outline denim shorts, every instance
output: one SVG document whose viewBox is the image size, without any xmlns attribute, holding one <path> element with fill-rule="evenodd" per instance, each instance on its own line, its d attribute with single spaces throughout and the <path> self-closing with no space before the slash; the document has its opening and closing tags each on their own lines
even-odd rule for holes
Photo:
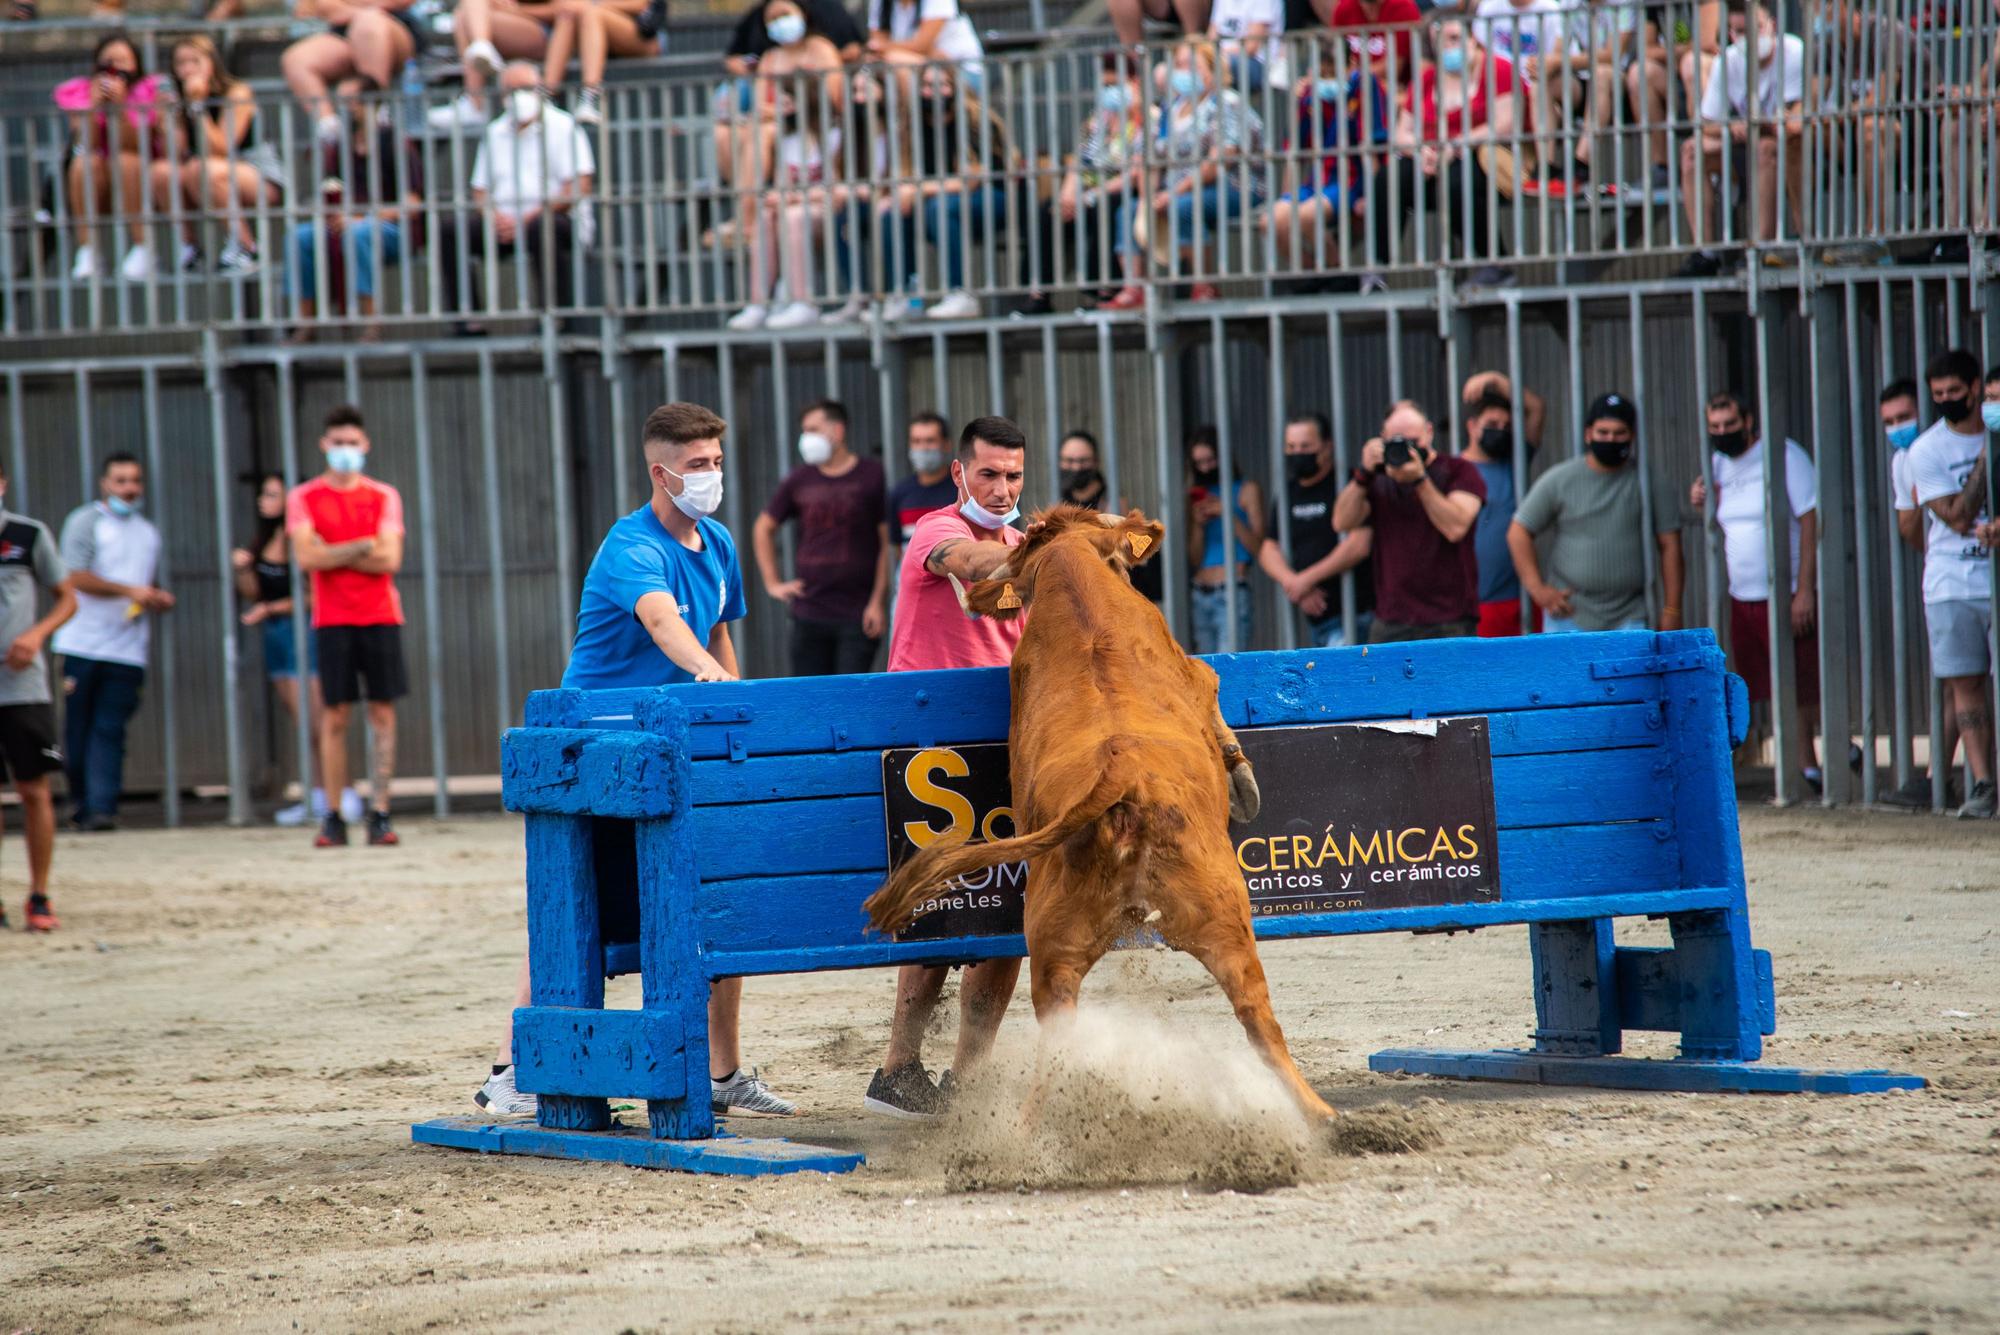
<svg viewBox="0 0 2000 1335">
<path fill-rule="evenodd" d="M 293 620 L 289 617 L 281 617 L 262 622 L 263 650 L 267 677 L 274 680 L 296 678 L 298 674 Z M 316 638 L 308 630 L 307 639 L 311 672 L 316 675 L 318 670 L 318 658 Z"/>
</svg>

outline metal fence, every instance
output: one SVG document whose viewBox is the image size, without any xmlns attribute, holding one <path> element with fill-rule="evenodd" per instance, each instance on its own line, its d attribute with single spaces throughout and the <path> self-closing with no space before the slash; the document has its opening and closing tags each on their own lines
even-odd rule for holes
<svg viewBox="0 0 2000 1335">
<path fill-rule="evenodd" d="M 167 81 L 141 110 L 19 113 L 0 118 L 0 337 L 183 330 L 434 333 L 440 322 L 532 321 L 543 312 L 686 328 L 783 295 L 841 326 L 874 331 L 957 289 L 987 305 L 1039 296 L 1064 302 L 1130 284 L 1154 307 L 1198 296 L 1262 297 L 1302 282 L 1378 277 L 1398 286 L 1661 275 L 1701 245 L 1754 266 L 1873 266 L 1885 247 L 1970 242 L 1976 274 L 2000 201 L 1994 170 L 2000 13 L 1984 0 L 1920 6 L 1807 6 L 1766 65 L 1737 45 L 1705 53 L 1696 3 L 1584 5 L 1567 14 L 1431 22 L 1385 33 L 1379 60 L 1358 35 L 1315 28 L 1256 58 L 1200 42 L 1130 52 L 1084 43 L 988 56 L 976 67 L 869 66 L 773 79 L 659 74 L 609 86 L 602 124 L 579 126 L 552 105 L 538 131 L 589 166 L 563 238 L 553 226 L 504 235 L 470 185 L 484 145 L 488 173 L 542 173 L 533 193 L 570 188 L 526 136 L 495 126 L 429 127 L 444 90 L 373 93 L 306 109 L 278 90 L 258 94 L 251 142 L 214 157 L 189 129 L 211 108 L 181 106 Z M 218 206 L 191 202 L 181 177 L 266 172 Z M 232 236 L 255 243 L 256 269 L 221 273 L 213 263 Z M 150 272 L 121 277 L 118 260 L 139 244 L 155 257 Z M 1433 62 L 1443 47 L 1470 53 L 1457 76 Z M 1129 112 L 1099 105 L 1104 87 L 1123 88 Z M 1200 92 L 1173 94 L 1178 72 L 1193 74 Z"/>
</svg>

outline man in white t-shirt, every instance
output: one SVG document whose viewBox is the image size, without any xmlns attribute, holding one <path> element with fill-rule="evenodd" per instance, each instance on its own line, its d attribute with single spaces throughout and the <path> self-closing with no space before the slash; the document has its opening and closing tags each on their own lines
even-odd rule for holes
<svg viewBox="0 0 2000 1335">
<path fill-rule="evenodd" d="M 54 635 L 53 648 L 62 658 L 66 767 L 74 827 L 87 832 L 113 830 L 121 788 L 127 725 L 138 706 L 148 661 L 152 616 L 173 609 L 175 596 L 154 585 L 162 547 L 158 530 L 139 513 L 144 493 L 144 470 L 134 455 L 119 453 L 106 457 L 99 474 L 100 499 L 72 511 L 61 528 L 60 553 L 77 595 L 77 614 Z"/>
<path fill-rule="evenodd" d="M 1926 543 L 1923 588 L 1933 674 L 1943 682 L 1946 708 L 1955 714 L 1974 780 L 1957 815 L 1969 819 L 1995 815 L 1993 725 L 1987 702 L 1986 676 L 1992 665 L 1992 552 L 1980 542 L 1979 531 L 1989 520 L 1986 490 L 1987 430 L 1980 410 L 1986 387 L 1975 356 L 1961 348 L 1939 353 L 1925 371 L 1938 420 L 1911 445 L 1908 469 L 1917 502 L 1925 508 Z"/>
<path fill-rule="evenodd" d="M 1473 32 L 1487 48 L 1504 56 L 1528 79 L 1533 80 L 1543 60 L 1563 53 L 1567 28 L 1567 11 L 1574 7 L 1570 0 L 1479 0 Z"/>
<path fill-rule="evenodd" d="M 569 305 L 572 244 L 590 245 L 595 230 L 589 200 L 595 167 L 590 136 L 539 91 L 539 74 L 531 63 L 512 61 L 502 73 L 503 109 L 483 134 L 469 182 L 475 211 L 454 218 L 448 214 L 438 221 L 442 299 L 448 312 L 459 313 L 460 224 L 467 258 L 475 264 L 485 257 L 489 232 L 499 264 L 512 267 L 523 250 L 531 285 L 545 299 L 552 289 L 557 306 Z M 467 314 L 476 314 L 484 305 L 477 280 Z"/>
<path fill-rule="evenodd" d="M 957 0 L 871 0 L 867 52 L 870 58 L 901 63 L 950 62 L 958 67 L 962 78 L 976 95 L 983 91 L 983 47 L 971 21 L 962 12 Z"/>
<path fill-rule="evenodd" d="M 1231 61 L 1231 82 L 1240 92 L 1251 93 L 1261 89 L 1282 51 L 1282 39 L 1285 28 L 1285 0 L 1212 0 L 1208 33 L 1217 44 L 1221 55 Z"/>
<path fill-rule="evenodd" d="M 1879 398 L 1879 416 L 1888 445 L 1890 492 L 1898 539 L 1921 556 L 1925 549 L 1924 510 L 1916 500 L 1914 483 L 1910 474 L 1910 450 L 1921 431 L 1918 415 L 1918 389 L 1913 379 L 1901 378 L 1886 386 Z M 1933 800 L 1929 772 L 1913 776 L 1906 786 L 1880 798 L 1886 804 L 1927 809 Z M 1957 752 L 1959 737 L 1955 710 L 1948 708 L 1943 711 L 1942 742 L 1932 750 L 1948 764 Z"/>
<path fill-rule="evenodd" d="M 1769 242 L 1777 236 L 1777 182 L 1781 155 L 1787 195 L 1795 220 L 1803 217 L 1805 49 L 1800 37 L 1781 33 L 1767 4 L 1753 0 L 1746 37 L 1730 45 L 1709 73 L 1700 102 L 1696 133 L 1683 142 L 1681 158 L 1682 196 L 1692 236 L 1699 247 L 1683 267 L 1682 276 L 1705 277 L 1721 272 L 1723 259 L 1707 248 L 1714 236 L 1719 211 L 1724 153 L 1731 154 L 1731 185 L 1742 182 L 1747 169 L 1754 177 L 1756 240 Z M 1753 114 L 1761 123 L 1753 129 L 1748 120 Z"/>
<path fill-rule="evenodd" d="M 1706 423 L 1716 489 L 1714 521 L 1723 533 L 1730 607 L 1730 654 L 1734 670 L 1745 680 L 1752 702 L 1770 700 L 1772 639 L 1767 605 L 1774 592 L 1766 551 L 1762 442 L 1754 413 L 1740 396 L 1726 391 L 1713 396 L 1706 405 Z M 1816 469 L 1811 457 L 1796 441 L 1785 440 L 1785 481 L 1790 504 L 1789 542 L 1791 575 L 1789 605 L 1797 712 L 1797 762 L 1809 785 L 1817 791 L 1824 785 L 1815 743 L 1816 715 L 1820 697 L 1816 576 L 1817 550 Z M 1706 502 L 1706 488 L 1699 478 L 1690 489 L 1690 503 L 1699 511 Z"/>
</svg>

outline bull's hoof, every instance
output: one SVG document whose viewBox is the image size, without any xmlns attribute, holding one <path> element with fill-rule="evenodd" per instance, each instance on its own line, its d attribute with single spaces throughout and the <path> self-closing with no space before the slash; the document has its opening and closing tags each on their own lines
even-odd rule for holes
<svg viewBox="0 0 2000 1335">
<path fill-rule="evenodd" d="M 1245 823 L 1255 819 L 1261 809 L 1261 793 L 1251 765 L 1246 761 L 1230 771 L 1229 779 L 1230 791 L 1230 811 L 1232 822 Z"/>
</svg>

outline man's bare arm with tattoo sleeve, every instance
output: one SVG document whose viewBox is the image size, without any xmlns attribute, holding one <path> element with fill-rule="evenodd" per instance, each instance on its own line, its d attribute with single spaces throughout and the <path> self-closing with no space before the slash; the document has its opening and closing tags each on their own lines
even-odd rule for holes
<svg viewBox="0 0 2000 1335">
<path fill-rule="evenodd" d="M 954 576 L 967 583 L 988 578 L 1007 564 L 1012 551 L 1006 544 L 985 542 L 964 538 L 949 538 L 937 543 L 927 558 L 925 567 L 930 573 L 941 576 Z"/>
</svg>

